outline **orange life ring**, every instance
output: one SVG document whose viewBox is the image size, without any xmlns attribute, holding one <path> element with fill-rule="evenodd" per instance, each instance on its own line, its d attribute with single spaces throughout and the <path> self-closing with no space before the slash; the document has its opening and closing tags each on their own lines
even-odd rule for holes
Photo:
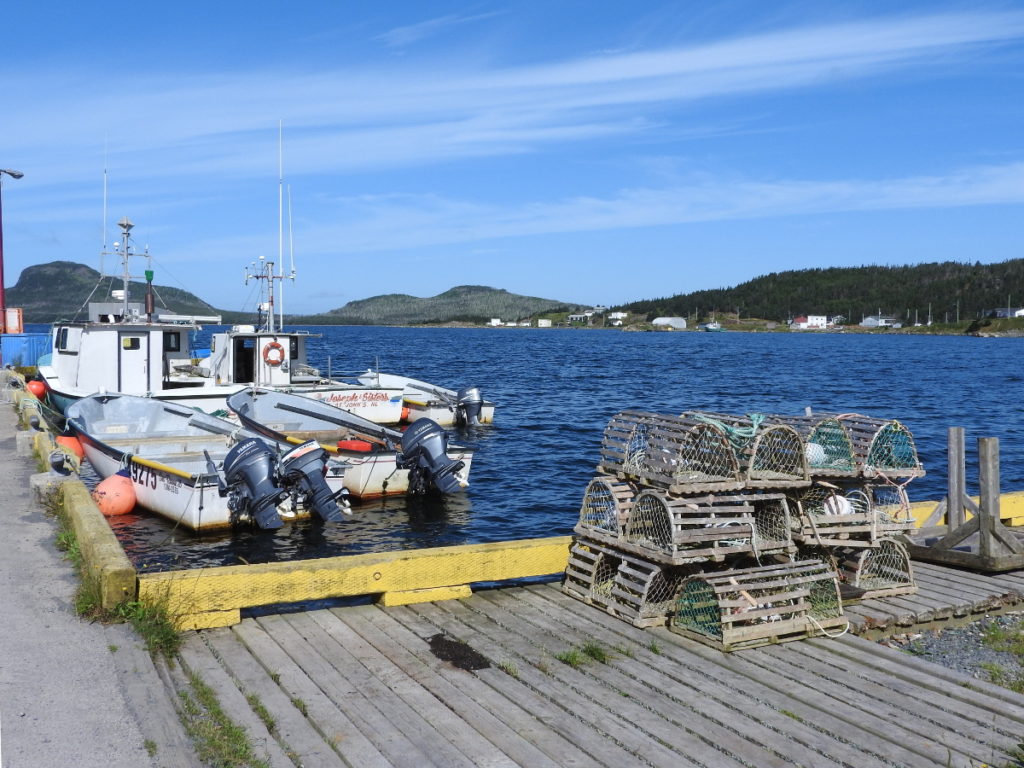
<svg viewBox="0 0 1024 768">
<path fill-rule="evenodd" d="M 262 354 L 265 363 L 273 367 L 281 366 L 285 359 L 285 352 L 283 346 L 275 340 L 265 345 Z"/>
</svg>

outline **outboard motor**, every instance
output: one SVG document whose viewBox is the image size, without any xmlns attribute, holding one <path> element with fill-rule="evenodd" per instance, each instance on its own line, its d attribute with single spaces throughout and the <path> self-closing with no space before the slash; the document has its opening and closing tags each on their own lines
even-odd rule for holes
<svg viewBox="0 0 1024 768">
<path fill-rule="evenodd" d="M 404 466 L 410 470 L 410 492 L 417 493 L 425 492 L 431 483 L 442 493 L 453 493 L 461 490 L 469 484 L 460 473 L 465 466 L 464 462 L 449 458 L 447 454 L 448 434 L 433 420 L 422 418 L 414 422 L 403 434 L 401 444 Z"/>
<path fill-rule="evenodd" d="M 280 458 L 280 476 L 284 484 L 295 489 L 304 496 L 306 505 L 323 520 L 329 522 L 339 522 L 343 520 L 342 512 L 333 493 L 325 480 L 327 453 L 316 440 L 310 440 L 290 450 Z"/>
<path fill-rule="evenodd" d="M 479 417 L 482 408 L 483 400 L 479 388 L 475 387 L 468 387 L 459 390 L 456 395 L 456 405 L 455 420 L 458 425 L 470 425 L 475 426 L 480 424 Z"/>
<path fill-rule="evenodd" d="M 261 529 L 279 529 L 283 524 L 275 508 L 288 495 L 287 491 L 277 486 L 274 481 L 274 453 L 264 441 L 254 438 L 246 438 L 232 447 L 225 457 L 223 464 L 224 474 L 227 487 L 228 505 L 233 513 L 241 513 L 248 510 L 253 519 Z"/>
</svg>

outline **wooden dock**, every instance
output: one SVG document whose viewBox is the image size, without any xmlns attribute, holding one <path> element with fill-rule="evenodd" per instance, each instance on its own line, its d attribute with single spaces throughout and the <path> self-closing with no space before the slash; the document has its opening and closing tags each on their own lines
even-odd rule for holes
<svg viewBox="0 0 1024 768">
<path fill-rule="evenodd" d="M 272 766 L 673 766 L 736 767 L 809 766 L 910 767 L 1006 765 L 1007 755 L 1024 741 L 1024 697 L 848 633 L 837 639 L 820 638 L 724 654 L 660 628 L 641 630 L 567 596 L 554 583 L 478 592 L 468 599 L 394 607 L 368 605 L 250 617 L 235 626 L 190 632 L 173 676 L 177 688 L 185 685 L 185 672 L 198 672 Z M 1024 591 L 1024 574 L 993 577 L 972 575 L 939 566 L 920 565 L 918 596 L 871 601 L 849 611 L 858 632 L 889 625 L 905 628 L 1014 607 Z"/>
</svg>

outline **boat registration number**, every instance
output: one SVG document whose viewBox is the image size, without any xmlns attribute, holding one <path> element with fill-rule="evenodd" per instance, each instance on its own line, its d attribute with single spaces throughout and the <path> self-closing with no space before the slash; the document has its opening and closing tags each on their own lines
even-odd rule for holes
<svg viewBox="0 0 1024 768">
<path fill-rule="evenodd" d="M 148 467 L 133 462 L 131 468 L 131 474 L 133 482 L 144 487 L 148 487 L 153 489 L 157 489 L 157 475 L 155 471 Z"/>
</svg>

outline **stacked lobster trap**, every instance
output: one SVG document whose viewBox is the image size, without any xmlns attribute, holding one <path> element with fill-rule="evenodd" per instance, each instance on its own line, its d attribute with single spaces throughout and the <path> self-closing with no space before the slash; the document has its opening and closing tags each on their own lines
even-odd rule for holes
<svg viewBox="0 0 1024 768">
<path fill-rule="evenodd" d="M 563 586 L 565 592 L 641 627 L 669 623 L 672 629 L 726 650 L 820 634 L 845 624 L 838 583 L 841 578 L 867 597 L 913 591 L 909 559 L 896 537 L 913 525 L 903 485 L 922 473 L 910 433 L 899 423 L 850 414 L 834 416 L 744 416 L 692 411 L 675 416 L 628 410 L 612 417 L 604 432 L 598 473 L 586 488 Z"/>
</svg>

